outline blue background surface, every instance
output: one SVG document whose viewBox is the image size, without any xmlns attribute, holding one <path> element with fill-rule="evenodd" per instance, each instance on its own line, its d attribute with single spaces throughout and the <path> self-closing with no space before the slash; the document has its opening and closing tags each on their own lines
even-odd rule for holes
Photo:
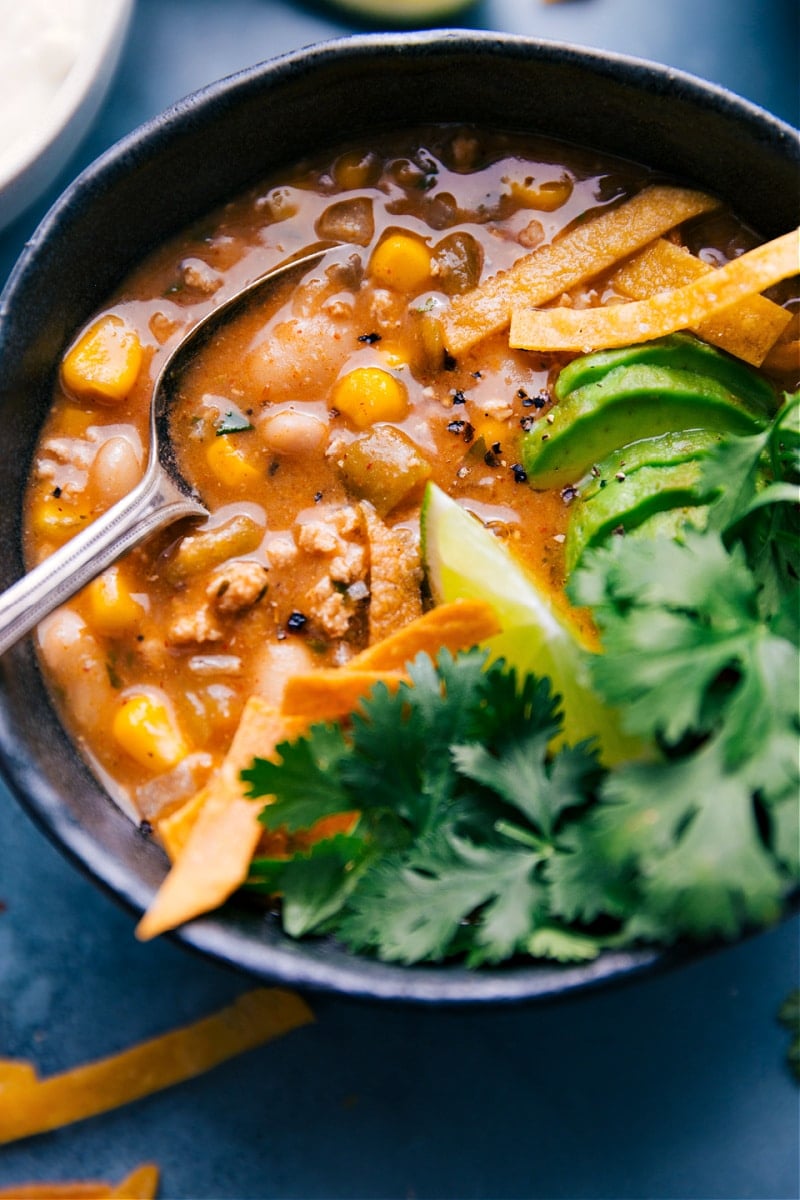
<svg viewBox="0 0 800 1200">
<path fill-rule="evenodd" d="M 783 1062 L 788 1038 L 775 1019 L 780 1002 L 799 977 L 797 920 L 669 973 L 558 1003 L 485 1011 L 439 1011 L 312 997 L 317 1022 L 205 1076 L 120 1111 L 0 1150 L 0 1188 L 24 1180 L 85 1176 L 119 1179 L 140 1162 L 154 1159 L 162 1169 L 161 1197 L 211 1200 L 224 1197 L 559 1198 L 583 1200 L 650 1198 L 796 1200 L 798 1193 L 798 1091 Z M 140 946 L 133 938 L 133 920 L 77 873 L 31 824 L 0 783 L 0 1057 L 33 1058 L 44 1075 L 117 1050 L 225 1004 L 248 986 L 246 980 L 167 942 Z M 563 40 L 650 58 L 718 82 L 796 124 L 798 7 L 793 0 L 586 0 L 546 6 L 541 0 L 489 0 L 470 9 L 463 25 Z M 365 30 L 326 5 L 283 0 L 138 0 L 119 73 L 93 129 L 50 193 L 0 235 L 0 282 L 56 195 L 84 165 L 130 129 L 195 88 L 262 59 L 334 35 Z"/>
</svg>

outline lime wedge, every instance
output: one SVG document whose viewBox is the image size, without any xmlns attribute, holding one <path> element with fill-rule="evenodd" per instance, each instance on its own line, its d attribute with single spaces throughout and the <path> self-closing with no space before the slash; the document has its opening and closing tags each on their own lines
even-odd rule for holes
<svg viewBox="0 0 800 1200">
<path fill-rule="evenodd" d="M 485 643 L 493 658 L 501 657 L 519 672 L 548 676 L 561 699 L 564 713 L 563 741 L 572 744 L 590 737 L 597 737 L 603 762 L 609 765 L 630 759 L 641 753 L 641 745 L 621 732 L 618 714 L 606 707 L 590 687 L 588 665 L 590 655 L 577 632 L 554 609 L 548 597 L 495 536 L 435 484 L 426 485 L 421 514 L 422 557 L 430 590 L 436 604 L 463 598 L 484 600 L 494 606 L 503 631 Z"/>
</svg>

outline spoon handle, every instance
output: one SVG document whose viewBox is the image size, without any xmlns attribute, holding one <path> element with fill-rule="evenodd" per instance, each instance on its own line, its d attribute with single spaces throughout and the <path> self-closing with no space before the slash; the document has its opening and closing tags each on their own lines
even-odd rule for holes
<svg viewBox="0 0 800 1200">
<path fill-rule="evenodd" d="M 186 516 L 206 516 L 207 512 L 200 503 L 185 495 L 160 468 L 148 472 L 138 486 L 0 595 L 0 656 L 26 634 L 41 620 L 147 536 L 168 524 Z"/>
</svg>

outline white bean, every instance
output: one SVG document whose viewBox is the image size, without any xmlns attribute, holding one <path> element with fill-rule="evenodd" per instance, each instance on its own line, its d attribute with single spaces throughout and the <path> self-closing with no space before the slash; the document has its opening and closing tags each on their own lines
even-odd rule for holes
<svg viewBox="0 0 800 1200">
<path fill-rule="evenodd" d="M 38 636 L 43 657 L 59 686 L 63 689 L 70 712 L 79 725 L 85 728 L 96 726 L 113 694 L 105 662 L 97 642 L 80 616 L 68 607 L 61 607 L 39 625 Z"/>
<path fill-rule="evenodd" d="M 310 455 L 322 450 L 327 443 L 329 432 L 327 423 L 316 416 L 291 409 L 285 409 L 261 420 L 258 427 L 259 433 L 267 448 L 275 453 L 295 457 Z"/>
<path fill-rule="evenodd" d="M 128 438 L 123 435 L 115 435 L 103 442 L 94 458 L 89 474 L 90 484 L 98 499 L 110 505 L 129 493 L 139 481 L 142 475 L 140 454 L 137 446 Z"/>
</svg>

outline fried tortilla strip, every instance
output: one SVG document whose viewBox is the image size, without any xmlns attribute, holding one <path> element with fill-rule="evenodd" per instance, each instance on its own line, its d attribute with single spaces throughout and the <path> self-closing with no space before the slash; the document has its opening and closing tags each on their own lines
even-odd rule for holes
<svg viewBox="0 0 800 1200">
<path fill-rule="evenodd" d="M 580 310 L 560 308 L 539 311 L 524 309 L 515 311 L 512 318 L 510 341 L 511 347 L 542 351 L 589 351 L 636 344 L 693 327 L 736 303 L 796 274 L 800 268 L 800 230 L 795 230 L 760 246 L 685 286 L 653 296 L 647 300 Z"/>
<path fill-rule="evenodd" d="M 259 807 L 247 798 L 238 773 L 257 756 L 268 758 L 278 743 L 296 736 L 305 728 L 305 722 L 279 713 L 257 696 L 251 696 L 247 703 L 229 751 L 219 770 L 204 790 L 204 799 L 184 844 L 150 906 L 137 927 L 136 937 L 147 940 L 221 905 L 247 878 L 250 862 L 262 831 L 258 818 Z"/>
<path fill-rule="evenodd" d="M 508 327 L 513 309 L 526 305 L 534 308 L 560 296 L 566 291 L 598 275 L 686 220 L 716 208 L 719 201 L 700 192 L 665 186 L 652 186 L 612 210 L 604 212 L 584 224 L 576 225 L 554 242 L 540 247 L 514 264 L 511 268 L 492 277 L 464 296 L 454 298 L 450 309 L 442 318 L 444 343 L 450 353 L 457 356 L 485 337 Z"/>
<path fill-rule="evenodd" d="M 112 1200 L 155 1200 L 158 1190 L 160 1174 L 158 1167 L 152 1163 L 145 1163 L 136 1168 L 111 1191 Z"/>
<path fill-rule="evenodd" d="M 720 315 L 700 322 L 693 330 L 702 339 L 755 366 L 761 365 L 772 347 L 791 321 L 791 314 L 763 296 L 755 295 L 731 305 Z M 646 299 L 657 293 L 676 289 L 716 270 L 686 249 L 661 238 L 655 241 L 617 270 L 609 281 L 616 290 L 635 300 Z"/>
<path fill-rule="evenodd" d="M 9 1188 L 0 1189 L 0 1200 L 155 1200 L 159 1183 L 159 1169 L 155 1164 L 147 1163 L 138 1167 L 117 1185 L 102 1181 L 84 1180 L 80 1181 L 36 1182 L 15 1185 Z"/>
<path fill-rule="evenodd" d="M 469 648 L 501 631 L 500 623 L 492 606 L 483 601 L 465 599 L 439 605 L 384 639 L 370 646 L 351 659 L 347 666 L 348 671 L 378 670 L 383 671 L 400 670 L 419 653 L 427 653 L 433 658 L 443 647 L 454 652 Z"/>
<path fill-rule="evenodd" d="M 190 834 L 211 792 L 210 786 L 206 786 L 192 796 L 177 809 L 155 822 L 158 837 L 172 862 L 177 859 L 187 843 Z"/>
<path fill-rule="evenodd" d="M 20 1088 L 25 1088 L 36 1082 L 37 1074 L 33 1064 L 24 1060 L 0 1059 L 0 1102 L 1 1104 L 7 1095 Z"/>
<path fill-rule="evenodd" d="M 111 1110 L 203 1073 L 222 1062 L 314 1020 L 312 1013 L 300 996 L 287 990 L 261 988 L 245 992 L 231 1005 L 206 1018 L 141 1043 L 115 1055 L 73 1069 L 35 1083 L 7 1098 L 0 1098 L 0 1143 L 6 1143 L 60 1127 Z"/>
<path fill-rule="evenodd" d="M 281 711 L 294 717 L 302 718 L 306 724 L 339 720 L 352 713 L 377 684 L 382 683 L 393 691 L 406 677 L 400 670 L 353 670 L 349 665 L 344 668 L 317 669 L 291 677 L 287 682 Z"/>
<path fill-rule="evenodd" d="M 784 373 L 800 371 L 800 339 L 792 339 L 776 344 L 772 349 L 766 359 L 764 364 L 768 369 Z"/>
<path fill-rule="evenodd" d="M 82 1181 L 73 1180 L 65 1181 L 33 1182 L 15 1185 L 9 1188 L 0 1189 L 0 1200 L 110 1200 L 115 1195 L 110 1184 L 103 1181 L 88 1180 Z"/>
</svg>

